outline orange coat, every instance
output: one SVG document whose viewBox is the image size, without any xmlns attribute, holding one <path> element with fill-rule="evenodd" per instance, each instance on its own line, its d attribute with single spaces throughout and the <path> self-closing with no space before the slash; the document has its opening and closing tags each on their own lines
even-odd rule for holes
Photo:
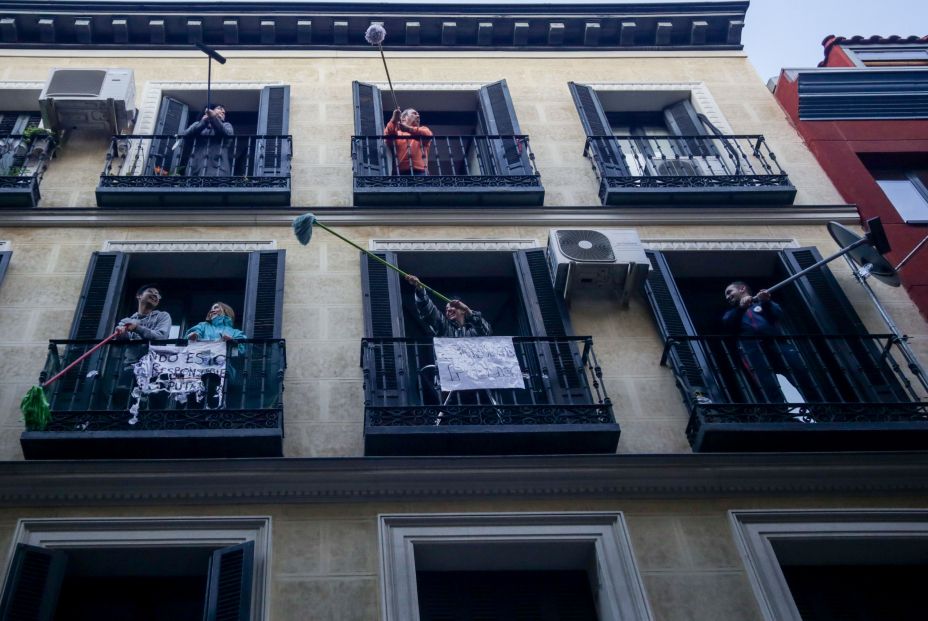
<svg viewBox="0 0 928 621">
<path fill-rule="evenodd" d="M 414 171 L 423 172 L 428 169 L 428 158 L 431 141 L 426 139 L 432 137 L 433 133 L 428 127 L 422 126 L 416 127 L 412 133 L 402 130 L 390 120 L 384 131 L 384 136 L 396 136 L 400 138 L 387 141 L 387 150 L 396 158 L 398 172 L 405 173 L 410 173 L 410 162 Z M 400 139 L 406 137 L 411 139 Z"/>
</svg>

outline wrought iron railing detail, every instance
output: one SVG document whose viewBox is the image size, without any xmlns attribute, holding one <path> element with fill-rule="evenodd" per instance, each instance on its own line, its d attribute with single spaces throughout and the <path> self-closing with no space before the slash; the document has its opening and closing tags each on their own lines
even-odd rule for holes
<svg viewBox="0 0 928 621">
<path fill-rule="evenodd" d="M 437 135 L 432 137 L 352 136 L 351 152 L 355 185 L 360 188 L 470 188 L 541 187 L 541 180 L 535 164 L 535 158 L 526 135 Z M 417 152 L 422 161 L 416 159 Z"/>
<path fill-rule="evenodd" d="M 672 189 L 679 188 L 791 187 L 788 177 L 762 135 L 639 136 L 618 135 L 614 136 L 589 136 L 585 144 L 584 155 L 590 159 L 601 182 L 601 194 L 608 188 Z"/>
<path fill-rule="evenodd" d="M 918 366 L 906 363 L 900 348 L 900 337 L 889 334 L 865 335 L 798 335 L 757 337 L 741 336 L 676 336 L 667 340 L 661 362 L 665 365 L 676 349 L 701 350 L 721 393 L 710 396 L 709 391 L 688 385 L 685 375 L 677 375 L 692 416 L 686 433 L 692 438 L 703 425 L 712 423 L 785 424 L 928 422 L 928 396 L 920 379 Z"/>
<path fill-rule="evenodd" d="M 603 373 L 594 351 L 591 337 L 513 337 L 513 343 L 523 374 L 524 389 L 483 390 L 448 392 L 441 391 L 431 340 L 420 341 L 397 338 L 362 339 L 361 362 L 364 378 L 367 425 L 373 427 L 448 425 L 462 426 L 501 425 L 590 425 L 615 423 L 612 405 L 602 380 Z M 395 378 L 396 367 L 392 362 L 399 355 L 409 370 L 408 377 Z"/>
<path fill-rule="evenodd" d="M 52 135 L 39 133 L 26 135 L 20 134 L 0 136 L 0 192 L 21 192 L 34 193 L 36 202 L 38 198 L 38 187 L 52 157 L 57 147 L 57 141 Z"/>
<path fill-rule="evenodd" d="M 195 136 L 189 137 L 170 135 L 121 135 L 112 137 L 100 179 L 100 188 L 225 188 L 256 189 L 289 187 L 292 155 L 292 136 L 286 135 Z"/>
<path fill-rule="evenodd" d="M 183 340 L 161 341 L 112 341 L 91 355 L 51 386 L 48 391 L 52 419 L 44 431 L 57 432 L 204 430 L 264 429 L 281 427 L 283 382 L 286 365 L 285 341 L 278 339 L 249 339 L 226 344 L 226 370 L 220 407 L 214 407 L 191 400 L 187 405 L 161 395 L 157 398 L 143 395 L 139 398 L 132 365 L 148 352 L 149 344 L 185 344 Z M 87 340 L 54 340 L 49 342 L 48 355 L 39 381 L 49 378 L 97 344 Z M 130 415 L 130 406 L 138 403 L 138 415 Z"/>
</svg>

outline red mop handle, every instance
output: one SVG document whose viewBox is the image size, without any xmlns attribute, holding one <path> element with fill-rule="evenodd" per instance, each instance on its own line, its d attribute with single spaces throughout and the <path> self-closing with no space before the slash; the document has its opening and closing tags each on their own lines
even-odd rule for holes
<svg viewBox="0 0 928 621">
<path fill-rule="evenodd" d="M 51 378 L 42 384 L 43 388 L 48 386 L 96 351 L 104 345 L 116 337 L 120 332 L 116 329 L 112 334 L 79 357 L 66 367 Z"/>
</svg>

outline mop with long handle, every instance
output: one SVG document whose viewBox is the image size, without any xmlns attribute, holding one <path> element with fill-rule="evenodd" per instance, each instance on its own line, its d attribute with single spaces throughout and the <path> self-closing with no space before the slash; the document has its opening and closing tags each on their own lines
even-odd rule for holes
<svg viewBox="0 0 928 621">
<path fill-rule="evenodd" d="M 365 33 L 365 40 L 371 45 L 377 45 L 382 59 L 395 109 L 399 109 L 399 106 L 392 83 L 392 81 L 384 54 L 382 44 L 386 36 L 386 31 L 382 25 L 378 24 L 371 24 Z"/>
</svg>

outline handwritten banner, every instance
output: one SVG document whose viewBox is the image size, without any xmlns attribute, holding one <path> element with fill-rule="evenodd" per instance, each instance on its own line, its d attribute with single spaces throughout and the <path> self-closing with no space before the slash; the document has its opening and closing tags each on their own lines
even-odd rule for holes
<svg viewBox="0 0 928 621">
<path fill-rule="evenodd" d="M 140 359 L 133 367 L 138 389 L 133 391 L 135 402 L 130 410 L 134 418 L 138 411 L 138 402 L 142 395 L 160 392 L 170 394 L 180 403 L 185 403 L 191 398 L 198 402 L 206 400 L 206 407 L 221 408 L 222 391 L 226 375 L 226 343 L 222 341 L 203 341 L 180 345 L 151 345 L 147 354 Z M 214 391 L 213 395 L 206 395 L 207 387 L 203 377 L 209 374 L 216 376 L 209 383 L 209 390 Z"/>
<path fill-rule="evenodd" d="M 525 389 L 523 375 L 514 347 L 512 337 L 494 337 L 452 338 L 434 338 L 434 348 L 441 390 L 446 392 L 453 391 L 491 389 Z"/>
</svg>

